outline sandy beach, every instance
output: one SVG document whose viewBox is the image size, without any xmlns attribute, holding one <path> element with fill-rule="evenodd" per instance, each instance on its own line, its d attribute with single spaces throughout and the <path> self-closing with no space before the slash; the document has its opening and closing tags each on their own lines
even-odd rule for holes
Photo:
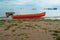
<svg viewBox="0 0 60 40">
<path fill-rule="evenodd" d="M 60 20 L 51 20 L 37 19 L 20 19 L 18 20 L 0 20 L 0 40 L 60 40 Z"/>
</svg>

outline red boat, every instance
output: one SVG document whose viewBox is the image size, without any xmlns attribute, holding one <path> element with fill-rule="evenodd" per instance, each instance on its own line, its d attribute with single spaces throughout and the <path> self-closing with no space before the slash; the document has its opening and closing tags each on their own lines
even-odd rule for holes
<svg viewBox="0 0 60 40">
<path fill-rule="evenodd" d="M 6 12 L 7 17 L 11 15 L 13 16 L 11 16 L 13 20 L 14 19 L 21 19 L 32 18 L 39 18 L 45 16 L 46 12 L 38 13 L 33 14 L 29 14 L 19 15 L 13 15 L 13 12 L 8 13 L 10 12 Z"/>
</svg>

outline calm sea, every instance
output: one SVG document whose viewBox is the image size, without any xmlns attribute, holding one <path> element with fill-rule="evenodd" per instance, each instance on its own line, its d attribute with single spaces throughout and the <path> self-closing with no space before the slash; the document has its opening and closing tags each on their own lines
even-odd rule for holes
<svg viewBox="0 0 60 40">
<path fill-rule="evenodd" d="M 53 17 L 60 16 L 60 10 L 43 10 L 46 12 L 46 16 L 45 17 Z M 5 13 L 0 13 L 0 17 L 6 17 Z M 2 19 L 6 19 L 4 20 L 9 19 L 10 21 L 11 17 L 7 18 L 0 18 L 0 20 Z M 60 19 L 59 17 L 57 18 L 50 18 L 51 19 Z M 21 14 L 25 14 L 23 13 L 21 13 Z M 41 10 L 40 12 L 42 12 Z M 16 12 L 15 14 L 17 14 Z M 39 13 L 39 12 L 38 11 L 38 13 Z M 19 14 L 20 14 L 20 13 L 19 13 Z M 48 18 L 48 19 L 49 19 L 49 18 Z"/>
</svg>

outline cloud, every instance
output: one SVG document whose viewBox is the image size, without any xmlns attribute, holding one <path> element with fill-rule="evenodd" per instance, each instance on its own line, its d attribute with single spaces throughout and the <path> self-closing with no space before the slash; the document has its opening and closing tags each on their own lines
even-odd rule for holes
<svg viewBox="0 0 60 40">
<path fill-rule="evenodd" d="M 60 5 L 60 0 L 38 0 L 36 4 L 39 6 L 40 4 L 40 7 L 51 7 L 56 5 Z"/>
<path fill-rule="evenodd" d="M 41 8 L 46 7 L 52 7 L 58 5 L 56 6 L 60 5 L 60 0 L 0 0 L 0 5 L 19 5 L 17 6 L 21 5 L 25 5 L 29 4 L 38 6 L 39 7 L 43 7 Z M 1 3 L 1 1 L 2 1 L 2 2 Z"/>
<path fill-rule="evenodd" d="M 0 4 L 7 5 L 21 5 L 28 4 L 28 3 L 33 1 L 31 0 L 19 0 L 11 1 L 13 0 L 9 1 L 11 0 L 7 1 L 9 0 L 3 1 L 1 3 L 1 0 L 0 1 Z"/>
<path fill-rule="evenodd" d="M 46 3 L 49 3 L 51 5 L 55 5 L 60 4 L 60 0 L 51 0 Z"/>
<path fill-rule="evenodd" d="M 12 4 L 19 5 L 23 5 L 28 3 L 32 1 L 33 0 L 17 0 L 13 2 L 12 3 Z"/>
</svg>

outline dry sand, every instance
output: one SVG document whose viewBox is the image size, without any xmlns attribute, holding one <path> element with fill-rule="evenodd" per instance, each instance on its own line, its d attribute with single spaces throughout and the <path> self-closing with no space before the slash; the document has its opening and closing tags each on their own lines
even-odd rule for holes
<svg viewBox="0 0 60 40">
<path fill-rule="evenodd" d="M 53 20 L 55 21 L 50 20 L 46 20 L 36 19 L 22 19 L 18 20 L 4 20 L 0 21 L 0 40 L 55 40 L 51 34 L 52 32 L 47 31 L 50 30 L 60 30 L 60 26 L 59 28 L 60 24 L 60 21 L 58 20 Z"/>
</svg>

